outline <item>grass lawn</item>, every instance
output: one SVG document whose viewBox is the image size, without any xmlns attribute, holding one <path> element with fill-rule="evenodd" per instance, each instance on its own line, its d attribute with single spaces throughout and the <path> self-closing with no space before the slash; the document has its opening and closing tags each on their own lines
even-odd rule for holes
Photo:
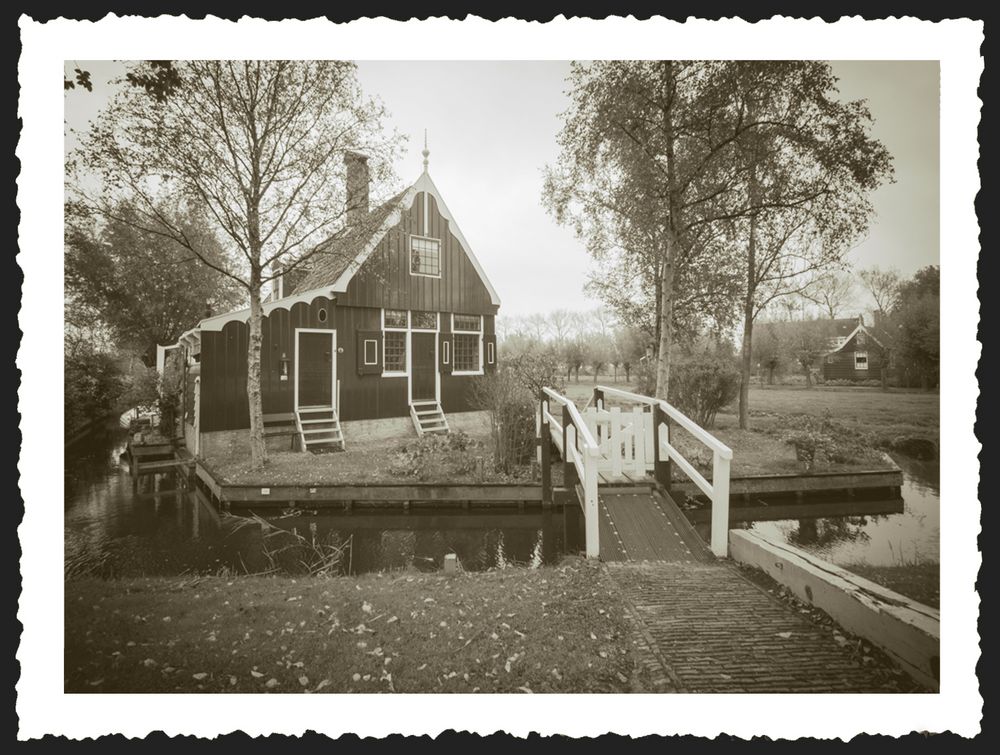
<svg viewBox="0 0 1000 755">
<path fill-rule="evenodd" d="M 862 577 L 919 602 L 935 608 L 940 608 L 940 568 L 938 563 L 926 563 L 897 566 L 875 566 L 860 563 L 845 566 L 846 569 Z"/>
<path fill-rule="evenodd" d="M 253 470 L 249 458 L 244 453 L 214 454 L 205 459 L 209 466 L 226 483 L 248 485 L 307 485 L 432 483 L 469 484 L 492 482 L 520 483 L 531 482 L 530 469 L 525 467 L 521 476 L 502 475 L 493 470 L 489 437 L 485 434 L 466 434 L 470 445 L 459 453 L 448 445 L 455 442 L 455 433 L 448 436 L 425 436 L 422 443 L 416 436 L 385 439 L 348 438 L 346 450 L 315 454 L 292 451 L 270 451 L 268 465 L 262 470 Z M 418 455 L 413 451 L 420 448 L 425 449 Z"/>
<path fill-rule="evenodd" d="M 642 691 L 648 686 L 634 659 L 631 628 L 621 601 L 604 571 L 582 559 L 569 558 L 557 567 L 457 574 L 452 576 L 400 572 L 351 578 L 220 577 L 137 579 L 106 582 L 90 578 L 66 582 L 65 691 L 70 692 L 610 692 Z"/>
<path fill-rule="evenodd" d="M 873 469 L 887 466 L 882 450 L 893 449 L 901 438 L 924 438 L 936 444 L 939 440 L 939 394 L 894 389 L 884 393 L 879 388 L 861 387 L 832 387 L 752 386 L 750 394 L 751 419 L 749 431 L 739 429 L 736 403 L 723 409 L 710 431 L 734 450 L 732 476 L 744 476 L 781 473 L 801 473 L 806 467 L 797 459 L 795 447 L 784 439 L 790 428 L 803 423 L 821 420 L 828 411 L 834 432 L 847 454 L 843 461 L 817 463 L 814 471 L 844 471 L 861 468 Z M 711 470 L 711 455 L 707 448 L 680 430 L 675 435 L 675 444 L 686 457 L 702 470 Z M 565 393 L 582 407 L 591 397 L 594 386 L 592 379 L 586 378 L 579 383 L 571 382 L 565 386 Z M 598 383 L 633 391 L 633 386 L 601 377 Z"/>
</svg>

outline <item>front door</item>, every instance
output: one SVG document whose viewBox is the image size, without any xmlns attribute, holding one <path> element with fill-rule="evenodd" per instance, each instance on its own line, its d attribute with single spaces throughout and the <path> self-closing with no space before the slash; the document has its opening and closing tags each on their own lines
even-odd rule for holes
<svg viewBox="0 0 1000 755">
<path fill-rule="evenodd" d="M 298 377 L 297 406 L 333 406 L 333 384 L 334 356 L 333 352 L 334 330 L 320 332 L 298 332 Z"/>
<path fill-rule="evenodd" d="M 437 334 L 433 332 L 412 332 L 411 337 L 412 354 L 411 371 L 411 398 L 415 401 L 436 399 L 436 385 L 437 363 L 436 356 Z"/>
</svg>

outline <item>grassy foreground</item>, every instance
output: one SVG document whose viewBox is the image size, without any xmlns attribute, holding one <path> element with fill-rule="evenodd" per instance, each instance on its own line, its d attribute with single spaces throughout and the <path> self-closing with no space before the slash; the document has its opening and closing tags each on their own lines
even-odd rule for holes
<svg viewBox="0 0 1000 755">
<path fill-rule="evenodd" d="M 606 575 L 595 565 L 572 557 L 559 566 L 537 570 L 518 569 L 447 576 L 404 572 L 355 578 L 219 577 L 140 579 L 116 581 L 71 580 L 66 583 L 65 691 L 74 692 L 628 692 L 646 688 L 635 662 L 630 622 Z"/>
</svg>

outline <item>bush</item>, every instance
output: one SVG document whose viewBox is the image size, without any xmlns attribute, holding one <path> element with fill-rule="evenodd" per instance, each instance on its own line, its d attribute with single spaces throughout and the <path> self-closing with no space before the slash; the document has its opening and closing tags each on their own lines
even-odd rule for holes
<svg viewBox="0 0 1000 755">
<path fill-rule="evenodd" d="M 477 472 L 481 465 L 484 454 L 483 444 L 461 430 L 446 434 L 431 434 L 425 435 L 412 442 L 400 446 L 392 466 L 394 473 L 419 480 L 442 479 L 457 475 L 467 475 Z"/>
<path fill-rule="evenodd" d="M 631 371 L 635 387 L 635 392 L 641 395 L 650 396 L 655 396 L 656 384 L 656 363 L 655 359 L 646 359 L 634 367 Z"/>
<path fill-rule="evenodd" d="M 670 403 L 702 427 L 708 428 L 713 427 L 718 411 L 735 400 L 739 392 L 740 374 L 732 360 L 710 355 L 702 355 L 684 359 L 672 365 L 668 394 Z"/>
<path fill-rule="evenodd" d="M 506 357 L 497 372 L 478 381 L 473 388 L 473 402 L 488 411 L 490 418 L 494 469 L 504 475 L 513 475 L 532 460 L 535 451 L 536 417 L 542 388 L 547 387 L 561 392 L 562 385 L 559 375 L 559 363 L 555 352 L 549 349 L 539 348 L 527 350 L 512 357 Z"/>
<path fill-rule="evenodd" d="M 534 454 L 536 430 L 536 414 L 538 403 L 538 396 L 521 378 L 515 370 L 505 367 L 477 382 L 473 392 L 476 403 L 490 413 L 491 441 L 493 446 L 494 468 L 504 474 L 514 474 L 517 468 L 529 463 Z"/>
</svg>

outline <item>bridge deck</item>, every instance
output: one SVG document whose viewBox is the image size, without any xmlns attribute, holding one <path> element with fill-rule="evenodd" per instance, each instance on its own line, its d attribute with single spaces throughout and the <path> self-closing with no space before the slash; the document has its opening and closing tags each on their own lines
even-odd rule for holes
<svg viewBox="0 0 1000 755">
<path fill-rule="evenodd" d="M 667 496 L 648 487 L 618 488 L 601 487 L 599 497 L 599 522 L 600 558 L 607 562 L 639 562 L 654 561 L 676 563 L 709 563 L 715 558 L 673 501 Z"/>
</svg>

